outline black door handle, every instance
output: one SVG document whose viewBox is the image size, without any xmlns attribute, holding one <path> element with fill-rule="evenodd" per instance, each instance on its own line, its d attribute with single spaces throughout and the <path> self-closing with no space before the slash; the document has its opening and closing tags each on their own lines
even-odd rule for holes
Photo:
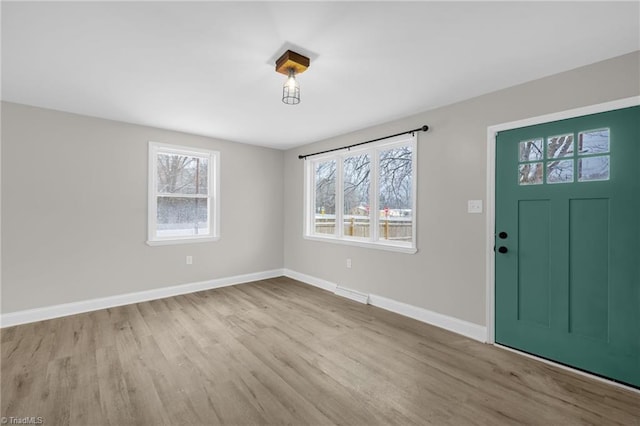
<svg viewBox="0 0 640 426">
<path fill-rule="evenodd" d="M 508 252 L 508 248 L 504 246 L 500 246 L 498 249 L 498 253 L 499 252 L 503 254 Z"/>
</svg>

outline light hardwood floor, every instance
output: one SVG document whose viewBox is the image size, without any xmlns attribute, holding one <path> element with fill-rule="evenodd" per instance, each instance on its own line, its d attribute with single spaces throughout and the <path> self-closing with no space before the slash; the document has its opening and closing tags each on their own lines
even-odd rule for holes
<svg viewBox="0 0 640 426">
<path fill-rule="evenodd" d="M 391 425 L 538 424 L 542 425 L 605 424 L 640 425 L 640 394 L 589 379 L 371 306 L 359 304 L 286 278 L 279 278 L 7 328 L 1 331 L 1 416 L 42 416 L 46 425 L 97 425 L 302 424 Z"/>
</svg>

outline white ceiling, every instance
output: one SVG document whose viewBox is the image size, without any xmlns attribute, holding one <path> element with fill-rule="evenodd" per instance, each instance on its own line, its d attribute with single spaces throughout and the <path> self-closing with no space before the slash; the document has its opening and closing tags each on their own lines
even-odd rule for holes
<svg viewBox="0 0 640 426">
<path fill-rule="evenodd" d="M 43 2 L 2 2 L 2 100 L 187 132 L 235 141 L 284 149 L 334 136 L 640 49 L 640 2 L 631 2 L 303 2 Z M 274 60 L 290 45 L 311 57 L 310 69 L 299 77 L 302 100 L 298 106 L 285 105 L 280 101 L 285 76 L 274 72 Z"/>
</svg>

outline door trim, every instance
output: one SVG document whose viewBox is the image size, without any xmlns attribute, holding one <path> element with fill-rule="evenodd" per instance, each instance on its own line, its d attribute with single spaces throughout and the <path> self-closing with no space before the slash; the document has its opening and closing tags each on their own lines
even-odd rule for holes
<svg viewBox="0 0 640 426">
<path fill-rule="evenodd" d="M 486 343 L 495 344 L 495 254 L 494 250 L 495 220 L 495 187 L 496 165 L 495 161 L 496 149 L 496 136 L 498 132 L 523 127 L 603 112 L 640 105 L 640 96 L 635 96 L 612 101 L 558 112 L 530 118 L 493 125 L 487 128 L 487 166 L 486 199 L 486 290 Z"/>
</svg>

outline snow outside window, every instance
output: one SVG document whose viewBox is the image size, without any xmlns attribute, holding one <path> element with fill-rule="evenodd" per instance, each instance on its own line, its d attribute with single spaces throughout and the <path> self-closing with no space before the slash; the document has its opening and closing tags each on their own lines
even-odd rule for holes
<svg viewBox="0 0 640 426">
<path fill-rule="evenodd" d="M 219 200 L 217 195 L 219 191 L 219 153 L 215 151 L 149 142 L 149 166 L 148 245 L 154 245 L 212 241 L 217 240 L 219 236 Z"/>
</svg>

